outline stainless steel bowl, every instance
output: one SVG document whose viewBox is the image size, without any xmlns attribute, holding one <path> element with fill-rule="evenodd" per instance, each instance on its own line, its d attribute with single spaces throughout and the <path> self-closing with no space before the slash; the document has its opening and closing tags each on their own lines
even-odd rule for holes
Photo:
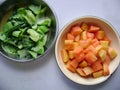
<svg viewBox="0 0 120 90">
<path fill-rule="evenodd" d="M 55 13 L 53 9 L 44 1 L 40 0 L 5 0 L 7 1 L 3 1 L 0 5 L 0 24 L 1 22 L 0 27 L 2 27 L 4 25 L 7 19 L 3 17 L 6 15 L 7 17 L 6 12 L 7 12 L 11 10 L 11 8 L 22 5 L 31 4 L 41 5 L 46 6 L 48 7 L 47 11 L 47 15 L 52 18 L 52 27 L 49 33 L 49 36 L 47 40 L 46 45 L 47 49 L 46 49 L 44 54 L 38 56 L 35 60 L 38 59 L 40 59 L 44 56 L 49 53 L 50 50 L 54 44 L 57 36 L 58 24 L 57 18 Z M 22 59 L 22 60 L 8 56 L 2 49 L 0 45 L 0 53 L 7 58 L 14 61 L 23 62 L 33 61 L 35 59 L 31 59 L 25 60 L 27 59 Z M 9 16 L 9 13 L 8 14 Z"/>
</svg>

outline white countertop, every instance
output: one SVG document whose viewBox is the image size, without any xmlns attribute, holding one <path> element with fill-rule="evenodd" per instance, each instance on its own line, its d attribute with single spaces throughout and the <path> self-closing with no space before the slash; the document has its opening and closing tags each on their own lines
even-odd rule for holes
<svg viewBox="0 0 120 90">
<path fill-rule="evenodd" d="M 91 86 L 87 86 L 79 85 L 73 82 L 64 76 L 63 74 L 58 67 L 57 64 L 54 54 L 54 48 L 53 48 L 47 57 L 43 58 L 43 60 L 26 63 L 22 63 L 12 62 L 0 55 L 0 90 L 119 90 L 120 88 L 120 66 L 109 79 L 103 83 L 97 85 Z M 45 0 L 54 10 L 55 11 L 58 18 L 59 24 L 59 32 L 63 27 L 63 26 L 73 19 L 86 15 L 92 15 L 100 17 L 106 20 L 111 23 L 118 32 L 120 35 L 120 0 Z M 4 0 L 0 0 L 1 3 Z"/>
</svg>

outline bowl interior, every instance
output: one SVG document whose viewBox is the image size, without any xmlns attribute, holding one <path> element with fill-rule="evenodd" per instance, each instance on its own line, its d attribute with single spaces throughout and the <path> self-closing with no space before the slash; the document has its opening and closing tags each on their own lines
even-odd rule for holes
<svg viewBox="0 0 120 90">
<path fill-rule="evenodd" d="M 41 0 L 7 0 L 1 4 L 0 7 L 0 31 L 2 31 L 2 29 L 6 22 L 9 17 L 13 11 L 13 8 L 18 8 L 23 6 L 23 7 L 30 4 L 40 5 L 45 6 L 47 7 L 46 16 L 50 17 L 51 19 L 51 27 L 49 32 L 48 35 L 47 41 L 45 47 L 47 47 L 47 49 L 46 49 L 44 54 L 43 55 L 39 55 L 38 58 L 44 56 L 49 50 L 53 45 L 53 44 L 55 41 L 56 36 L 57 32 L 58 24 L 57 25 L 57 20 L 55 14 L 49 5 L 45 2 Z M 11 59 L 15 61 L 25 62 L 26 61 L 30 61 L 34 59 L 24 60 L 26 59 L 20 60 L 19 60 L 16 58 L 7 56 L 5 52 L 3 51 L 1 47 L 0 46 L 0 51 L 2 55 L 3 55 L 9 59 Z"/>
<path fill-rule="evenodd" d="M 61 70 L 65 75 L 66 76 L 73 81 L 79 84 L 88 85 L 92 85 L 100 83 L 106 80 L 115 70 L 118 67 L 120 60 L 119 61 L 120 55 L 120 47 L 119 38 L 114 28 L 109 24 L 108 23 L 108 22 L 100 18 L 96 17 L 82 17 L 84 18 L 79 18 L 69 23 L 64 27 L 63 28 L 58 37 L 56 44 L 55 50 L 57 63 Z M 71 26 L 82 23 L 83 22 L 88 23 L 92 23 L 98 26 L 105 31 L 107 35 L 111 40 L 112 41 L 111 46 L 117 50 L 118 54 L 118 56 L 111 62 L 109 66 L 110 70 L 110 75 L 105 77 L 104 76 L 99 78 L 93 79 L 95 78 L 86 78 L 88 79 L 80 77 L 78 74 L 72 73 L 68 70 L 67 70 L 65 65 L 62 60 L 61 55 L 61 51 L 63 47 L 63 42 L 66 37 L 66 33 L 68 33 L 70 28 L 71 28 Z"/>
</svg>

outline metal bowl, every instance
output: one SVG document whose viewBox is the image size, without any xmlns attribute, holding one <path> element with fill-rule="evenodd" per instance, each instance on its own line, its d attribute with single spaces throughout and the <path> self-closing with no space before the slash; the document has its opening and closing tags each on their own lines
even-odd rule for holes
<svg viewBox="0 0 120 90">
<path fill-rule="evenodd" d="M 49 33 L 47 40 L 46 45 L 45 45 L 47 48 L 44 53 L 45 54 L 40 55 L 39 54 L 35 60 L 37 59 L 40 59 L 48 53 L 54 44 L 57 36 L 58 24 L 57 18 L 54 11 L 51 7 L 51 6 L 48 5 L 45 1 L 39 0 L 7 0 L 3 2 L 0 4 L 0 31 L 2 31 L 1 27 L 5 24 L 7 20 L 6 16 L 7 16 L 10 14 L 6 12 L 10 11 L 8 12 L 10 12 L 12 8 L 17 7 L 15 6 L 26 5 L 33 4 L 38 5 L 42 5 L 47 7 L 48 8 L 47 11 L 47 16 L 51 17 L 52 18 L 52 22 L 51 25 L 52 25 L 50 30 Z M 15 61 L 22 62 L 34 61 L 34 59 L 30 58 L 31 59 L 20 59 L 12 57 L 8 55 L 2 50 L 1 45 L 0 48 L 0 53 L 8 59 L 11 60 Z"/>
</svg>

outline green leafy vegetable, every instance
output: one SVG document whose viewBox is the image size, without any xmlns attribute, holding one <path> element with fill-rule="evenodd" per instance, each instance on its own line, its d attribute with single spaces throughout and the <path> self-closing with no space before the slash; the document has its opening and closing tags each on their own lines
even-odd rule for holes
<svg viewBox="0 0 120 90">
<path fill-rule="evenodd" d="M 37 58 L 37 53 L 32 51 L 28 51 L 34 59 Z"/>
<path fill-rule="evenodd" d="M 23 49 L 22 50 L 18 50 L 17 52 L 21 60 L 21 58 L 26 58 L 26 57 L 28 54 L 27 50 Z"/>
<path fill-rule="evenodd" d="M 34 30 L 33 29 L 29 29 L 28 28 L 27 33 L 30 34 L 30 38 L 34 41 L 37 42 L 39 39 L 39 33 L 38 33 Z"/>
<path fill-rule="evenodd" d="M 17 53 L 15 52 L 17 52 L 16 48 L 13 47 L 13 46 L 3 43 L 1 44 L 4 51 L 9 55 L 13 57 L 13 56 L 16 57 L 17 57 Z"/>
<path fill-rule="evenodd" d="M 13 31 L 12 35 L 16 37 L 20 37 L 19 36 L 21 32 L 22 31 Z"/>
<path fill-rule="evenodd" d="M 51 19 L 48 15 L 47 17 L 46 14 L 47 7 L 40 5 L 41 6 L 34 5 L 30 5 L 25 7 L 21 7 L 17 9 L 15 9 L 15 10 L 12 14 L 7 21 L 8 22 L 4 25 L 3 29 L 0 33 L 0 41 L 1 47 L 5 53 L 11 57 L 18 58 L 18 59 L 22 59 L 37 58 L 37 56 L 42 54 L 44 53 L 46 49 L 46 45 L 48 34 L 50 30 L 51 24 Z"/>
</svg>

